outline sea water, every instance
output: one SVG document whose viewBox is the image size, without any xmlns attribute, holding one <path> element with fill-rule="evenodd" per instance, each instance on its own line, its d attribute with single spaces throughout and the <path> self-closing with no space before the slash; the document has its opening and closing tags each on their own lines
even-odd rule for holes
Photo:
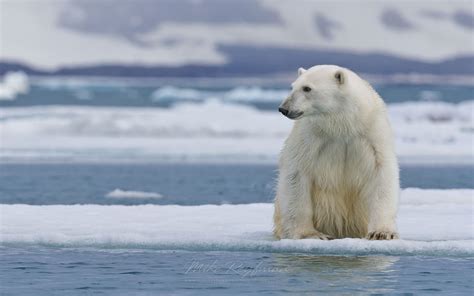
<svg viewBox="0 0 474 296">
<path fill-rule="evenodd" d="M 0 267 L 2 295 L 222 295 L 233 295 L 237 294 L 260 295 L 282 294 L 301 295 L 327 294 L 334 295 L 380 295 L 385 294 L 428 295 L 434 294 L 449 295 L 470 295 L 474 287 L 472 279 L 474 260 L 467 258 L 413 256 L 320 256 L 316 254 L 249 252 L 228 252 L 216 251 L 200 252 L 173 250 L 110 250 L 28 247 L 1 247 Z"/>
<path fill-rule="evenodd" d="M 27 164 L 23 163 L 15 164 L 1 164 L 0 173 L 0 204 L 11 204 L 52 205 L 56 204 L 69 205 L 77 204 L 128 205 L 144 204 L 185 205 L 267 203 L 273 201 L 277 175 L 276 165 L 258 164 L 207 164 L 161 163 L 149 164 L 91 163 L 55 164 L 33 163 Z M 474 165 L 409 165 L 400 167 L 401 188 L 447 189 L 474 188 Z M 112 197 L 107 195 L 117 189 L 124 191 L 138 191 L 158 194 L 162 198 L 146 197 L 140 198 Z"/>
</svg>

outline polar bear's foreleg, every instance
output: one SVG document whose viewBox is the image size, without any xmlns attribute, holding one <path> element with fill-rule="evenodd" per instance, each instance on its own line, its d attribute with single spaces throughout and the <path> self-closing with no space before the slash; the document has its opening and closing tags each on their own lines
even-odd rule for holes
<svg viewBox="0 0 474 296">
<path fill-rule="evenodd" d="M 313 223 L 313 204 L 311 196 L 311 185 L 309 180 L 305 176 L 301 176 L 298 172 L 292 173 L 288 175 L 281 171 L 279 179 L 277 195 L 275 205 L 275 213 L 274 217 L 275 227 L 275 237 L 283 239 L 294 239 L 313 238 L 326 240 L 333 238 L 316 230 Z"/>
<path fill-rule="evenodd" d="M 369 210 L 368 233 L 366 238 L 372 240 L 387 240 L 400 238 L 397 232 L 396 218 L 398 207 L 398 197 L 399 193 L 398 178 L 398 173 L 392 173 L 381 170 L 376 178 L 377 180 L 374 187 L 367 192 Z"/>
</svg>

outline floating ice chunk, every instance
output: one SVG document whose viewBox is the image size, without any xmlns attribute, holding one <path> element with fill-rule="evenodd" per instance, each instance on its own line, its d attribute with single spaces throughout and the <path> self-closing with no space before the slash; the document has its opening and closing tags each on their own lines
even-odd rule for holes
<svg viewBox="0 0 474 296">
<path fill-rule="evenodd" d="M 18 94 L 24 94 L 28 93 L 29 89 L 29 81 L 28 76 L 23 72 L 20 71 L 16 72 L 8 72 L 4 75 L 3 80 L 0 84 L 0 100 L 14 100 Z"/>
<path fill-rule="evenodd" d="M 151 96 L 152 101 L 160 101 L 168 99 L 185 100 L 195 100 L 204 99 L 205 93 L 201 91 L 195 89 L 187 88 L 181 88 L 170 86 L 166 86 L 159 88 L 152 93 Z"/>
<path fill-rule="evenodd" d="M 151 99 L 156 102 L 165 100 L 184 101 L 204 101 L 212 97 L 225 101 L 250 102 L 278 102 L 283 100 L 287 96 L 289 92 L 288 90 L 268 89 L 262 89 L 264 88 L 254 86 L 250 87 L 237 87 L 227 91 L 211 91 L 189 88 L 183 88 L 172 86 L 165 86 L 155 90 L 151 95 Z"/>
<path fill-rule="evenodd" d="M 289 94 L 289 90 L 279 90 L 263 89 L 259 87 L 238 87 L 226 92 L 223 96 L 224 100 L 234 101 L 249 102 L 253 101 L 274 102 L 279 102 L 283 100 Z"/>
<path fill-rule="evenodd" d="M 109 198 L 120 199 L 158 199 L 163 197 L 161 194 L 153 192 L 133 191 L 129 191 L 120 189 L 116 189 L 106 194 L 105 197 Z"/>
</svg>

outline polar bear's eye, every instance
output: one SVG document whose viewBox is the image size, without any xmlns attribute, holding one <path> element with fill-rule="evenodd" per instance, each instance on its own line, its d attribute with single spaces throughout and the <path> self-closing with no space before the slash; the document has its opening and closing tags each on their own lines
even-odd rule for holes
<svg viewBox="0 0 474 296">
<path fill-rule="evenodd" d="M 305 92 L 310 92 L 311 90 L 311 88 L 307 86 L 305 86 L 301 89 Z"/>
</svg>

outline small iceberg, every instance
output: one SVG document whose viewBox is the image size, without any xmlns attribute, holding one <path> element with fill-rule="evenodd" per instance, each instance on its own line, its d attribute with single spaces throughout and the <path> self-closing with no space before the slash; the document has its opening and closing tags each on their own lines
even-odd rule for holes
<svg viewBox="0 0 474 296">
<path fill-rule="evenodd" d="M 15 72 L 8 72 L 4 75 L 3 79 L 0 83 L 0 100 L 15 100 L 18 94 L 27 94 L 29 91 L 30 85 L 28 76 L 24 72 L 19 71 Z"/>
<path fill-rule="evenodd" d="M 161 194 L 153 192 L 133 191 L 128 191 L 120 189 L 117 188 L 110 192 L 105 195 L 106 198 L 121 199 L 159 199 L 163 197 Z"/>
</svg>

